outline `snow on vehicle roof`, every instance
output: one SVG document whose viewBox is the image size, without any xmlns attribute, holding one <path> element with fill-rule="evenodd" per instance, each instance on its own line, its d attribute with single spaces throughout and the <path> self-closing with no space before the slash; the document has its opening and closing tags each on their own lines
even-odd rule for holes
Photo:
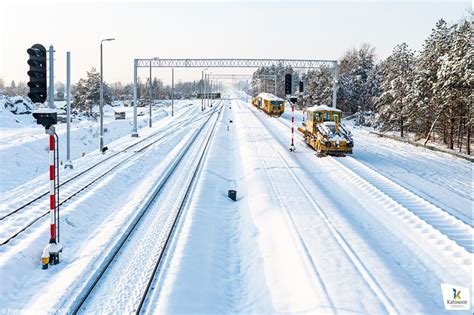
<svg viewBox="0 0 474 315">
<path fill-rule="evenodd" d="M 319 111 L 331 111 L 340 112 L 342 111 L 338 109 L 333 107 L 330 107 L 326 105 L 318 105 L 320 106 L 315 105 L 314 106 L 307 108 L 306 111 L 312 111 L 310 112 Z"/>
<path fill-rule="evenodd" d="M 42 109 L 38 109 L 34 111 L 32 112 L 34 113 L 57 113 L 57 110 L 56 109 L 48 108 L 40 108 Z"/>
<path fill-rule="evenodd" d="M 261 97 L 265 99 L 272 100 L 277 100 L 281 101 L 284 100 L 270 93 L 261 93 L 256 97 Z"/>
</svg>

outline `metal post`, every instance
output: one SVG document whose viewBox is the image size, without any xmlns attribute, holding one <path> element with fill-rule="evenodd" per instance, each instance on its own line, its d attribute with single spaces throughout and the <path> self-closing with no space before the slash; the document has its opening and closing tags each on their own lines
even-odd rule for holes
<svg viewBox="0 0 474 315">
<path fill-rule="evenodd" d="M 174 68 L 172 68 L 172 95 L 171 112 L 171 116 L 174 116 Z"/>
<path fill-rule="evenodd" d="M 133 112 L 134 113 L 133 122 L 132 137 L 138 137 L 137 122 L 137 64 L 138 60 L 136 59 L 134 59 L 134 75 L 133 100 L 133 107 L 134 105 Z"/>
<path fill-rule="evenodd" d="M 62 246 L 59 242 L 59 173 L 58 163 L 59 159 L 58 151 L 59 149 L 57 145 L 58 144 L 57 137 L 54 126 L 50 126 L 46 131 L 49 136 L 49 171 L 50 191 L 49 198 L 50 220 L 50 239 L 48 245 L 44 248 L 41 259 L 42 263 L 42 269 L 48 269 L 48 264 L 55 265 L 59 263 L 59 254 L 62 250 Z"/>
<path fill-rule="evenodd" d="M 149 77 L 149 127 L 152 127 L 152 64 L 150 59 L 150 63 L 149 72 L 150 72 Z"/>
<path fill-rule="evenodd" d="M 201 109 L 203 112 L 204 108 L 204 70 L 202 70 L 202 74 L 201 87 Z"/>
<path fill-rule="evenodd" d="M 209 95 L 209 74 L 207 74 L 206 77 L 206 102 L 207 100 L 206 106 L 209 107 L 210 96 Z"/>
<path fill-rule="evenodd" d="M 336 108 L 337 97 L 337 93 L 338 75 L 338 64 L 336 60 L 334 63 L 334 75 L 333 92 L 332 107 L 335 108 Z"/>
<path fill-rule="evenodd" d="M 103 136 L 103 45 L 101 40 L 100 49 L 100 104 L 99 108 L 100 114 L 100 137 L 99 135 L 100 140 L 100 144 L 99 149 L 101 153 L 103 150 L 104 145 Z"/>
<path fill-rule="evenodd" d="M 49 107 L 54 109 L 55 108 L 54 103 L 54 50 L 53 45 L 50 45 L 49 50 Z"/>
<path fill-rule="evenodd" d="M 290 152 L 294 152 L 295 151 L 294 140 L 294 110 L 295 104 L 292 102 L 290 102 L 292 107 L 292 119 L 291 136 L 291 142 L 289 150 Z"/>
<path fill-rule="evenodd" d="M 67 69 L 66 86 L 66 90 L 67 112 L 67 156 L 65 166 L 65 168 L 69 168 L 72 169 L 73 167 L 70 156 L 70 126 L 71 118 L 70 114 L 71 110 L 70 105 L 70 56 L 70 52 L 67 52 Z"/>
<path fill-rule="evenodd" d="M 50 127 L 49 132 L 49 144 L 50 178 L 50 239 L 49 243 L 56 243 L 56 219 L 55 214 L 56 204 L 55 181 L 56 176 L 55 171 L 55 146 L 54 127 Z"/>
</svg>

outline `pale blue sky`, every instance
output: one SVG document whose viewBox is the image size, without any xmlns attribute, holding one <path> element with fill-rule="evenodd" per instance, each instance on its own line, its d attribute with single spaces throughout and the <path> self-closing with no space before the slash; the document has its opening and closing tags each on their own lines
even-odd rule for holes
<svg viewBox="0 0 474 315">
<path fill-rule="evenodd" d="M 377 55 L 382 58 L 388 56 L 395 44 L 405 41 L 414 49 L 419 49 L 439 18 L 443 18 L 452 23 L 469 16 L 471 1 L 413 1 L 382 1 L 317 1 L 296 2 L 292 1 L 224 2 L 106 2 L 96 3 L 89 1 L 78 3 L 63 2 L 59 3 L 38 1 L 31 3 L 12 1 L 0 5 L 0 75 L 8 85 L 11 80 L 27 81 L 26 49 L 35 43 L 53 44 L 56 51 L 56 79 L 65 83 L 65 67 L 66 51 L 71 51 L 73 64 L 72 73 L 73 83 L 83 76 L 93 66 L 99 67 L 99 43 L 102 38 L 115 37 L 117 41 L 104 43 L 105 59 L 104 72 L 105 80 L 109 82 L 121 81 L 128 82 L 132 80 L 133 58 L 159 57 L 163 58 L 224 57 L 247 58 L 292 58 L 337 59 L 348 49 L 366 42 L 376 47 Z M 176 80 L 200 79 L 200 70 L 176 69 Z M 164 82 L 169 82 L 171 69 L 163 69 L 155 72 Z M 249 69 L 239 71 L 232 69 L 227 71 L 216 69 L 214 73 L 232 72 L 251 73 Z M 38 16 L 42 18 L 36 27 L 29 23 Z M 139 75 L 146 76 L 147 72 L 143 70 Z"/>
</svg>

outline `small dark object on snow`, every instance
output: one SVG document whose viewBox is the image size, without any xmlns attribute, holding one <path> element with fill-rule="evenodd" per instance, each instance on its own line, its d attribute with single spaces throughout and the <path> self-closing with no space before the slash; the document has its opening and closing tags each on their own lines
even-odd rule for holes
<svg viewBox="0 0 474 315">
<path fill-rule="evenodd" d="M 229 121 L 231 124 L 233 122 L 230 118 Z"/>
<path fill-rule="evenodd" d="M 236 201 L 236 194 L 237 194 L 236 190 L 228 190 L 228 196 L 231 200 Z"/>
<path fill-rule="evenodd" d="M 105 154 L 105 153 L 108 149 L 108 147 L 106 146 L 102 149 L 102 153 Z"/>
</svg>

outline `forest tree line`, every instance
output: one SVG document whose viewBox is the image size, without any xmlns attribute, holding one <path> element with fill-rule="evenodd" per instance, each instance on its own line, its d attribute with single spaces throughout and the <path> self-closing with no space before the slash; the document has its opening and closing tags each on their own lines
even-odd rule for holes
<svg viewBox="0 0 474 315">
<path fill-rule="evenodd" d="M 409 132 L 414 134 L 416 139 L 432 140 L 444 143 L 448 148 L 471 153 L 471 143 L 473 115 L 471 94 L 474 88 L 473 57 L 470 22 L 466 20 L 450 25 L 443 20 L 439 20 L 419 51 L 415 52 L 405 42 L 395 46 L 390 56 L 377 62 L 375 48 L 365 43 L 360 48 L 347 51 L 339 61 L 338 75 L 337 106 L 348 116 L 359 112 L 362 117 L 370 117 L 370 121 L 381 131 L 398 131 L 403 138 Z M 322 104 L 331 105 L 333 89 L 333 70 L 329 68 L 319 68 L 294 75 L 294 91 L 299 80 L 304 81 L 304 106 L 318 105 Z M 284 73 L 294 73 L 293 69 L 281 67 L 261 68 L 256 71 L 252 82 L 253 94 L 263 91 L 273 93 L 274 89 L 274 80 L 258 78 L 263 74 L 277 74 L 277 96 L 284 97 Z"/>
</svg>

